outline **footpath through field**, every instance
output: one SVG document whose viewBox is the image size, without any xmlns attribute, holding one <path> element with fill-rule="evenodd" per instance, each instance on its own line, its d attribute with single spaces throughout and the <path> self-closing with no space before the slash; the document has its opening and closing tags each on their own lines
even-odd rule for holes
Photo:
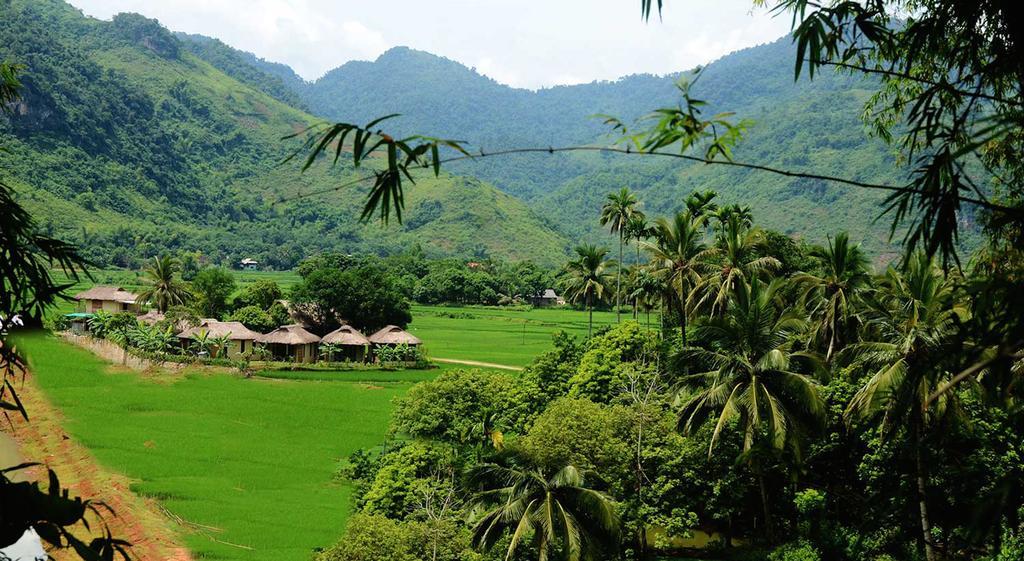
<svg viewBox="0 0 1024 561">
<path fill-rule="evenodd" d="M 484 368 L 498 369 L 516 371 L 523 371 L 522 367 L 483 362 L 470 360 L 466 360 L 445 358 L 439 358 L 433 357 L 430 359 L 437 362 L 473 366 Z"/>
<path fill-rule="evenodd" d="M 114 536 L 132 542 L 132 558 L 138 561 L 190 561 L 190 554 L 155 501 L 142 499 L 131 492 L 128 478 L 104 470 L 85 448 L 71 440 L 61 427 L 62 415 L 44 396 L 29 372 L 23 384 L 18 384 L 18 394 L 30 416 L 29 422 L 16 415 L 9 416 L 14 426 L 13 439 L 17 443 L 19 455 L 27 461 L 36 461 L 44 464 L 18 472 L 19 476 L 29 480 L 47 481 L 47 466 L 56 472 L 63 487 L 70 489 L 72 495 L 103 502 L 114 511 L 117 515 L 104 514 L 104 520 Z M 92 520 L 93 534 L 81 526 L 73 532 L 81 538 L 96 534 L 103 527 Z"/>
</svg>

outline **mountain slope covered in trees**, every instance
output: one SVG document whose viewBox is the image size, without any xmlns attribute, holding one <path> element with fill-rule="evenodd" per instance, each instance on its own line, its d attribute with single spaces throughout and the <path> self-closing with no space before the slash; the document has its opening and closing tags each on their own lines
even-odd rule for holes
<svg viewBox="0 0 1024 561">
<path fill-rule="evenodd" d="M 364 122 L 383 114 L 402 113 L 388 127 L 400 133 L 422 133 L 461 139 L 486 150 L 609 143 L 608 130 L 595 115 L 610 114 L 631 121 L 655 109 L 677 104 L 681 98 L 674 84 L 684 73 L 667 76 L 636 75 L 609 82 L 555 87 L 533 91 L 506 87 L 452 60 L 405 48 L 394 48 L 372 62 L 349 62 L 309 84 L 293 79 L 287 82 L 315 113 L 331 119 Z M 588 154 L 532 155 L 482 158 L 451 169 L 475 175 L 526 201 L 571 237 L 599 237 L 595 212 L 606 193 L 627 186 L 636 191 L 650 213 L 663 213 L 679 208 L 687 193 L 695 189 L 716 189 L 722 201 L 749 204 L 765 226 L 821 243 L 827 234 L 844 229 L 877 256 L 890 252 L 888 218 L 876 221 L 884 194 L 835 184 L 663 158 Z M 826 72 L 811 80 L 793 81 L 793 47 L 788 37 L 771 43 L 733 53 L 708 65 L 693 84 L 692 96 L 708 102 L 705 115 L 727 110 L 754 122 L 743 142 L 735 149 L 734 158 L 739 161 L 879 183 L 903 183 L 909 170 L 897 164 L 892 147 L 869 137 L 859 117 L 875 83 L 865 78 Z M 972 246 L 976 237 L 969 231 L 964 244 Z"/>
<path fill-rule="evenodd" d="M 302 175 L 296 162 L 280 163 L 296 145 L 281 138 L 316 121 L 314 117 L 286 102 L 300 103 L 296 95 L 247 58 L 217 42 L 183 41 L 154 21 L 134 14 L 120 14 L 111 23 L 88 18 L 64 2 L 19 0 L 6 5 L 0 23 L 0 57 L 24 64 L 22 97 L 10 118 L 0 122 L 0 170 L 46 231 L 83 246 L 86 255 L 99 265 L 137 265 L 141 258 L 169 251 L 200 251 L 215 262 L 230 262 L 249 255 L 272 267 L 288 268 L 304 256 L 326 249 L 353 252 L 393 252 L 419 242 L 428 254 L 470 257 L 497 256 L 555 264 L 563 260 L 568 242 L 521 202 L 476 179 L 424 174 L 407 195 L 408 220 L 403 224 L 358 223 L 366 187 L 281 203 L 281 196 L 332 188 L 358 173 L 346 166 L 317 165 Z"/>
</svg>

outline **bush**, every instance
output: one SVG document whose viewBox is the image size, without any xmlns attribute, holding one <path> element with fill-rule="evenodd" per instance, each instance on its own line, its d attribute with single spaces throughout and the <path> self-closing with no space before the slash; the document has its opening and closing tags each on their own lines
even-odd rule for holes
<svg viewBox="0 0 1024 561">
<path fill-rule="evenodd" d="M 411 346 L 403 344 L 393 346 L 386 346 L 375 348 L 374 353 L 380 363 L 384 364 L 401 362 L 406 363 L 417 363 L 426 362 L 426 357 L 418 346 Z"/>
<path fill-rule="evenodd" d="M 63 315 L 58 315 L 54 317 L 47 317 L 45 321 L 45 327 L 54 332 L 59 332 L 70 330 L 71 320 Z"/>
<path fill-rule="evenodd" d="M 807 541 L 803 540 L 791 542 L 775 549 L 768 556 L 768 561 L 820 561 L 821 557 L 817 549 Z"/>
</svg>

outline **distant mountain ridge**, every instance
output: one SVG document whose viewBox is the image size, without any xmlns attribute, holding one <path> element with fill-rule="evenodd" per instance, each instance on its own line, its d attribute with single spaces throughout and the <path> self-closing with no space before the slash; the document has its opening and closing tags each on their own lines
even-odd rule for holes
<svg viewBox="0 0 1024 561">
<path fill-rule="evenodd" d="M 400 134 L 419 133 L 457 138 L 489 151 L 502 148 L 608 144 L 607 129 L 594 114 L 612 114 L 629 121 L 660 107 L 677 105 L 680 98 L 676 85 L 683 72 L 666 76 L 636 75 L 613 81 L 530 90 L 507 87 L 457 62 L 403 47 L 389 50 L 372 62 L 348 62 L 311 83 L 293 83 L 295 90 L 315 114 L 334 120 L 363 122 L 388 113 L 402 114 L 386 126 Z M 667 159 L 583 154 L 552 155 L 534 155 L 481 159 L 451 167 L 454 172 L 475 175 L 526 201 L 570 238 L 606 239 L 596 221 L 600 204 L 607 193 L 627 185 L 634 190 L 652 215 L 678 210 L 690 190 L 715 188 L 724 202 L 750 204 L 760 224 L 819 243 L 828 235 L 844 229 L 878 257 L 891 251 L 887 219 L 878 220 L 882 194 L 827 182 L 791 178 L 734 168 L 701 165 Z M 787 36 L 776 41 L 728 54 L 704 67 L 690 93 L 708 103 L 705 114 L 727 111 L 756 122 L 733 155 L 740 161 L 882 183 L 900 183 L 906 179 L 907 170 L 898 165 L 892 149 L 879 140 L 869 138 L 859 117 L 865 102 L 877 84 L 871 79 L 839 73 L 824 73 L 812 80 L 793 78 L 794 47 Z M 963 240 L 968 248 L 976 238 L 970 231 Z"/>
</svg>

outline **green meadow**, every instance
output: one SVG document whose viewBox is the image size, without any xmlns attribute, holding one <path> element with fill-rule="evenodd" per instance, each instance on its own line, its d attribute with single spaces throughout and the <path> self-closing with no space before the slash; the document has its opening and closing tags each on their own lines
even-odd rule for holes
<svg viewBox="0 0 1024 561">
<path fill-rule="evenodd" d="M 313 548 L 331 545 L 340 535 L 350 507 L 350 487 L 332 479 L 339 461 L 357 449 L 382 445 L 393 401 L 426 373 L 413 376 L 399 372 L 392 382 L 381 372 L 348 372 L 337 381 L 245 379 L 236 375 L 195 372 L 144 377 L 134 372 L 118 372 L 88 352 L 47 335 L 35 334 L 18 338 L 39 386 L 65 416 L 65 429 L 76 440 L 88 447 L 103 466 L 132 478 L 135 493 L 159 499 L 168 510 L 190 522 L 220 529 L 185 532 L 186 543 L 196 558 L 250 560 L 308 560 Z"/>
</svg>

